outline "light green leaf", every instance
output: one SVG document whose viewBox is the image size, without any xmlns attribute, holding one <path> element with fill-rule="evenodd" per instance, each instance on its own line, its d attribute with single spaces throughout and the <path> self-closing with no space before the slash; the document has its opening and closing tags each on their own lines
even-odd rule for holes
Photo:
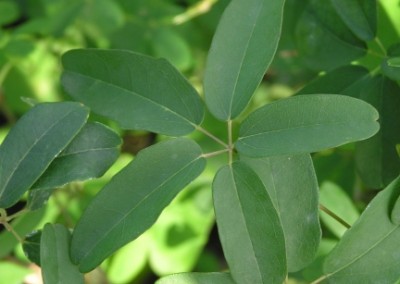
<svg viewBox="0 0 400 284">
<path fill-rule="evenodd" d="M 11 206 L 16 203 L 23 193 L 29 189 L 40 176 L 59 153 L 65 148 L 86 122 L 88 115 L 88 110 L 79 103 L 69 102 L 61 103 L 46 103 L 35 106 L 27 113 L 23 116 L 11 130 L 6 138 L 0 147 L 0 208 L 6 208 Z"/>
<path fill-rule="evenodd" d="M 369 41 L 374 39 L 376 35 L 377 29 L 377 1 L 375 0 L 331 0 L 332 3 L 339 15 L 346 24 L 358 38 L 365 41 Z"/>
<path fill-rule="evenodd" d="M 213 115 L 221 120 L 228 120 L 237 117 L 245 108 L 263 77 L 275 54 L 279 40 L 281 31 L 284 0 L 233 0 L 226 9 L 220 21 L 211 46 L 207 61 L 204 83 L 205 96 L 207 105 Z"/>
<path fill-rule="evenodd" d="M 398 178 L 383 191 L 379 193 L 369 205 L 355 224 L 344 235 L 340 242 L 328 256 L 324 265 L 324 273 L 329 283 L 395 283 L 400 277 L 400 271 L 398 267 L 400 260 L 400 249 L 398 243 L 400 236 L 400 230 L 399 225 L 391 222 L 389 214 L 393 203 L 393 198 L 399 196 L 400 192 L 400 179 Z"/>
<path fill-rule="evenodd" d="M 79 272 L 78 267 L 72 264 L 69 254 L 71 236 L 69 230 L 61 224 L 46 224 L 43 230 L 40 243 L 40 256 L 43 280 L 45 284 L 52 284 L 56 283 L 63 284 L 77 284 L 84 283 L 84 276 Z"/>
<path fill-rule="evenodd" d="M 211 272 L 209 273 L 184 273 L 176 274 L 164 277 L 158 280 L 155 284 L 235 284 L 229 273 L 217 272 Z"/>
<path fill-rule="evenodd" d="M 342 219 L 349 225 L 353 225 L 355 221 L 359 218 L 359 213 L 357 209 L 352 201 L 349 197 L 340 187 L 335 184 L 331 182 L 323 182 L 320 188 L 320 203 L 331 211 L 337 215 Z M 321 220 L 325 225 L 333 234 L 339 238 L 346 232 L 347 228 L 334 219 L 322 210 L 321 213 Z"/>
<path fill-rule="evenodd" d="M 387 62 L 389 67 L 398 67 L 399 69 L 400 65 L 400 57 L 392 57 L 394 58 L 389 58 Z"/>
<path fill-rule="evenodd" d="M 89 205 L 79 221 L 73 233 L 71 255 L 73 262 L 79 265 L 80 271 L 87 272 L 94 268 L 119 248 L 136 238 L 146 230 L 155 222 L 162 211 L 181 190 L 201 173 L 205 166 L 205 160 L 198 145 L 189 139 L 181 138 L 164 142 L 150 147 L 140 152 L 136 158 L 110 181 L 98 194 Z"/>
<path fill-rule="evenodd" d="M 6 261 L 1 261 L 0 264 L 0 270 L 1 280 L 0 278 L 1 283 L 8 284 L 16 284 L 25 283 L 23 282 L 26 276 L 32 273 L 32 270 L 31 270 L 24 266 L 20 264 L 17 264 L 8 260 Z"/>
<path fill-rule="evenodd" d="M 310 95 L 306 96 L 297 96 L 277 101 L 260 108 L 248 116 L 244 121 L 240 129 L 239 138 L 235 145 L 238 151 L 245 155 L 255 157 L 282 155 L 289 155 L 315 152 L 342 145 L 346 143 L 369 138 L 378 131 L 379 125 L 376 121 L 378 117 L 378 113 L 372 106 L 361 100 L 341 95 Z"/>
<path fill-rule="evenodd" d="M 330 71 L 323 75 L 318 77 L 312 81 L 299 91 L 296 93 L 297 95 L 306 94 L 319 94 L 323 93 L 328 94 L 341 94 L 359 98 L 361 90 L 367 80 L 369 80 L 371 76 L 370 75 L 368 69 L 360 66 L 352 65 L 347 65 Z"/>
<path fill-rule="evenodd" d="M 398 197 L 394 204 L 393 208 L 391 212 L 391 219 L 394 224 L 399 225 L 400 225 L 400 197 Z"/>
<path fill-rule="evenodd" d="M 400 143 L 400 119 L 400 89 L 398 85 L 392 81 L 382 76 L 379 76 L 372 79 L 368 85 L 363 91 L 361 98 L 371 104 L 379 111 L 380 115 L 379 122 L 381 126 L 379 132 L 372 137 L 364 141 L 356 143 L 355 159 L 358 171 L 362 179 L 366 186 L 372 189 L 379 189 L 386 186 L 397 177 L 400 171 L 400 160 L 396 148 L 396 144 Z"/>
<path fill-rule="evenodd" d="M 122 128 L 129 129 L 142 129 L 173 136 L 188 134 L 203 120 L 204 106 L 198 94 L 185 78 L 170 64 L 165 59 L 156 59 L 129 51 L 115 50 L 75 50 L 67 52 L 62 59 L 64 70 L 62 78 L 62 83 L 68 93 L 75 99 L 82 102 L 90 107 L 92 111 L 112 119 L 119 123 Z"/>
<path fill-rule="evenodd" d="M 319 221 L 318 194 L 318 184 L 314 170 L 313 164 L 309 154 L 292 156 L 280 156 L 268 158 L 249 158 L 242 156 L 241 159 L 246 163 L 256 172 L 263 183 L 277 211 L 281 221 L 285 239 L 288 271 L 291 272 L 297 271 L 305 267 L 314 259 L 321 237 L 321 231 Z"/>
<path fill-rule="evenodd" d="M 360 40 L 349 30 L 335 10 L 330 1 L 308 0 L 305 9 L 296 25 L 295 32 L 295 38 L 298 50 L 303 59 L 308 66 L 316 70 L 331 70 L 349 63 L 352 61 L 365 55 L 367 50 L 366 44 Z"/>
<path fill-rule="evenodd" d="M 284 235 L 279 215 L 263 183 L 252 169 L 242 162 L 238 161 L 219 170 L 213 182 L 213 198 L 218 230 L 224 253 L 232 276 L 236 283 L 250 283 L 255 284 L 268 283 L 272 284 L 277 283 L 281 284 L 286 276 L 286 256 Z"/>
<path fill-rule="evenodd" d="M 81 181 L 102 176 L 109 167 L 114 163 L 118 156 L 121 140 L 117 134 L 107 127 L 98 123 L 87 123 L 66 148 L 61 152 L 35 184 L 33 186 L 29 193 L 28 206 L 32 211 L 41 207 L 55 188 L 60 187 L 68 183 L 75 181 Z"/>
</svg>

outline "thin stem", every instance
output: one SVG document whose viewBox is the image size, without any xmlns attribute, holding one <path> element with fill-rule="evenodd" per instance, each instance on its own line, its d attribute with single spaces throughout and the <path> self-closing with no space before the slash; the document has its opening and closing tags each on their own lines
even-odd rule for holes
<svg viewBox="0 0 400 284">
<path fill-rule="evenodd" d="M 321 282 L 327 278 L 327 276 L 325 275 L 323 276 L 322 276 L 311 283 L 312 284 L 317 284 Z"/>
<path fill-rule="evenodd" d="M 21 210 L 14 214 L 10 215 L 9 214 L 6 218 L 7 221 L 11 221 L 11 220 L 16 218 L 20 216 L 25 214 L 25 213 L 29 211 L 29 209 L 25 208 Z"/>
<path fill-rule="evenodd" d="M 5 209 L 0 208 L 0 224 L 2 224 L 6 229 L 12 233 L 17 240 L 21 243 L 23 242 L 23 240 L 19 235 L 7 221 L 9 217 L 8 218 L 7 213 Z"/>
<path fill-rule="evenodd" d="M 232 164 L 233 160 L 233 148 L 232 131 L 232 120 L 228 120 L 227 127 L 228 125 L 228 140 L 229 158 L 229 164 Z"/>
<path fill-rule="evenodd" d="M 221 150 L 213 152 L 207 153 L 202 155 L 202 157 L 207 158 L 213 157 L 227 152 L 231 150 L 227 149 L 224 149 L 222 150 Z"/>
<path fill-rule="evenodd" d="M 385 56 L 387 55 L 386 50 L 380 39 L 377 37 L 373 40 L 377 43 L 377 44 L 381 50 L 384 56 Z"/>
<path fill-rule="evenodd" d="M 196 129 L 212 139 L 213 140 L 215 141 L 226 148 L 229 148 L 229 146 L 224 142 L 209 132 L 205 129 L 199 126 L 196 126 Z"/>
<path fill-rule="evenodd" d="M 321 204 L 319 206 L 320 210 L 324 212 L 330 216 L 344 226 L 348 229 L 352 228 L 351 227 L 351 225 L 350 225 L 345 221 L 333 212 Z"/>
<path fill-rule="evenodd" d="M 184 23 L 194 18 L 203 14 L 207 13 L 211 8 L 218 0 L 204 0 L 195 4 L 185 11 L 185 12 L 178 15 L 174 17 L 172 21 L 174 25 L 179 25 Z"/>
</svg>

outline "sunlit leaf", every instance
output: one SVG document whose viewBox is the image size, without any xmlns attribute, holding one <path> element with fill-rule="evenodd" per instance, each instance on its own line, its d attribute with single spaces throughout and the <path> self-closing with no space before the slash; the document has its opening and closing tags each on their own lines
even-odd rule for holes
<svg viewBox="0 0 400 284">
<path fill-rule="evenodd" d="M 227 120 L 237 117 L 245 108 L 264 75 L 275 54 L 279 40 L 281 31 L 284 0 L 233 0 L 226 9 L 220 21 L 211 46 L 207 61 L 204 84 L 206 103 L 212 114 L 220 120 Z"/>
<path fill-rule="evenodd" d="M 244 120 L 240 129 L 239 138 L 235 145 L 238 151 L 244 155 L 256 157 L 283 155 L 317 152 L 325 149 L 342 145 L 346 143 L 369 138 L 378 131 L 379 125 L 376 121 L 378 117 L 378 113 L 372 106 L 361 100 L 341 95 L 310 95 L 306 96 L 297 96 L 281 100 L 268 104 L 252 113 Z"/>
<path fill-rule="evenodd" d="M 357 222 L 344 235 L 339 243 L 329 255 L 324 265 L 324 273 L 329 283 L 351 283 L 357 280 L 357 283 L 395 283 L 400 277 L 400 271 L 397 266 L 400 261 L 400 249 L 398 243 L 400 236 L 400 228 L 398 224 L 394 224 L 390 219 L 390 212 L 394 197 L 397 198 L 400 192 L 400 180 L 399 178 L 394 181 L 383 191 L 378 194 L 365 210 Z"/>
<path fill-rule="evenodd" d="M 342 19 L 355 35 L 361 39 L 365 41 L 369 41 L 374 39 L 376 35 L 377 27 L 377 1 L 375 0 L 330 0 L 338 13 Z"/>
<path fill-rule="evenodd" d="M 67 228 L 60 224 L 47 224 L 43 230 L 40 243 L 40 254 L 42 273 L 44 284 L 51 284 L 55 283 L 64 284 L 70 284 L 75 283 L 77 284 L 84 283 L 84 276 L 79 272 L 78 267 L 72 264 L 69 254 L 71 235 Z"/>
<path fill-rule="evenodd" d="M 119 147 L 121 140 L 117 134 L 110 129 L 103 125 L 98 123 L 87 123 L 66 148 L 61 152 L 35 184 L 33 186 L 29 193 L 28 203 L 28 207 L 32 210 L 40 208 L 52 192 L 54 188 L 60 187 L 68 183 L 75 181 L 82 181 L 102 176 L 105 172 L 112 164 L 117 159 L 119 151 Z"/>
<path fill-rule="evenodd" d="M 306 154 L 294 156 L 280 156 L 268 158 L 253 158 L 241 157 L 241 159 L 251 167 L 256 172 L 263 183 L 279 215 L 282 225 L 285 241 L 288 271 L 291 272 L 297 271 L 303 268 L 313 260 L 318 247 L 321 236 L 321 231 L 319 221 L 318 196 L 318 184 L 310 155 Z"/>
<path fill-rule="evenodd" d="M 393 67 L 400 67 L 400 57 L 392 57 L 394 58 L 389 58 L 387 62 L 388 64 L 388 66 Z"/>
<path fill-rule="evenodd" d="M 164 277 L 154 283 L 157 284 L 235 284 L 229 273 L 209 272 L 211 273 L 184 273 L 176 274 Z"/>
<path fill-rule="evenodd" d="M 62 59 L 64 70 L 62 78 L 62 83 L 67 92 L 75 99 L 82 102 L 90 107 L 92 111 L 112 119 L 119 123 L 122 128 L 129 129 L 142 129 L 174 136 L 184 135 L 194 130 L 196 126 L 200 124 L 203 118 L 204 109 L 202 101 L 196 91 L 189 83 L 173 66 L 163 59 L 156 59 L 128 51 L 116 50 L 88 50 L 75 50 L 67 52 Z"/>
<path fill-rule="evenodd" d="M 29 189 L 54 159 L 68 144 L 84 125 L 87 119 L 88 114 L 88 110 L 79 103 L 69 102 L 61 103 L 48 103 L 37 105 L 24 115 L 11 130 L 6 138 L 0 147 L 0 208 L 6 208 L 11 206 L 16 203 L 23 193 Z"/>
<path fill-rule="evenodd" d="M 213 182 L 213 194 L 215 211 L 219 235 L 225 256 L 233 278 L 238 283 L 252 283 L 256 284 L 267 283 L 282 283 L 286 276 L 286 256 L 284 235 L 279 215 L 264 185 L 255 172 L 248 166 L 242 162 L 236 162 L 231 165 L 226 166 L 219 170 Z"/>
<path fill-rule="evenodd" d="M 119 248 L 136 238 L 151 226 L 156 220 L 162 211 L 181 190 L 201 173 L 205 166 L 205 160 L 202 156 L 201 150 L 195 142 L 182 138 L 167 141 L 150 147 L 140 152 L 136 158 L 110 181 L 97 195 L 89 205 L 77 224 L 73 234 L 71 254 L 73 262 L 79 265 L 80 271 L 87 272 L 94 268 Z"/>
</svg>

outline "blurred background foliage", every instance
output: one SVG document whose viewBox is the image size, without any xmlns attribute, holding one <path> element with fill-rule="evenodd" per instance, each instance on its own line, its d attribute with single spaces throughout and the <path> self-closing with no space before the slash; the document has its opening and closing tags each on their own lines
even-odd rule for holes
<svg viewBox="0 0 400 284">
<path fill-rule="evenodd" d="M 202 83 L 205 60 L 218 21 L 229 0 L 0 0 L 0 142 L 10 128 L 35 102 L 60 101 L 69 99 L 60 87 L 59 78 L 61 73 L 60 58 L 63 53 L 73 48 L 100 48 L 125 49 L 167 59 L 181 71 L 202 95 Z M 378 40 L 364 41 L 351 32 L 325 1 L 303 0 L 287 0 L 282 36 L 276 57 L 246 113 L 271 101 L 318 88 L 330 83 L 313 83 L 302 91 L 298 91 L 319 75 L 330 74 L 344 85 L 334 85 L 336 93 L 345 93 L 353 82 L 362 83 L 366 74 L 353 66 L 365 66 L 371 74 L 379 73 L 382 60 L 382 49 L 388 50 L 397 56 L 400 31 L 400 2 L 396 0 L 378 0 Z M 87 283 L 153 283 L 159 276 L 186 271 L 220 271 L 226 268 L 215 227 L 210 188 L 213 174 L 223 158 L 214 158 L 209 161 L 205 173 L 180 194 L 162 214 L 156 224 L 141 237 L 120 250 L 102 264 L 100 268 L 87 275 Z M 383 184 L 362 179 L 356 169 L 355 145 L 347 145 L 336 149 L 314 154 L 313 158 L 320 185 L 321 203 L 350 224 L 354 222 L 374 195 L 399 173 L 396 165 Z M 151 133 L 136 131 L 122 131 L 112 122 L 96 117 L 119 132 L 124 141 L 120 158 L 102 178 L 84 183 L 76 183 L 56 191 L 46 207 L 15 219 L 11 225 L 23 237 L 48 222 L 61 222 L 72 228 L 90 200 L 108 181 L 142 149 L 164 138 Z M 38 268 L 29 263 L 16 239 L 8 232 L 0 227 L 0 284 L 41 283 Z M 322 260 L 344 233 L 346 228 L 321 211 L 323 238 L 316 260 L 311 266 L 290 276 L 289 283 L 307 283 L 321 274 Z M 226 135 L 226 126 L 207 114 L 204 123 L 205 128 L 223 139 Z M 194 137 L 207 153 L 217 149 L 213 142 L 195 132 Z M 398 92 L 400 75 L 386 66 L 385 76 L 392 80 L 391 91 Z M 18 212 L 24 206 L 23 202 L 13 207 L 8 213 Z M 397 139 L 397 159 L 399 150 Z"/>
</svg>

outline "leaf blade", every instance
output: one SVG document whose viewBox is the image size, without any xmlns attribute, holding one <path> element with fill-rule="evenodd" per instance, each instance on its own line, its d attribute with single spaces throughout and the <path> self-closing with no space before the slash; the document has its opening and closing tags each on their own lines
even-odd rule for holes
<svg viewBox="0 0 400 284">
<path fill-rule="evenodd" d="M 88 110 L 79 103 L 69 102 L 61 103 L 47 103 L 38 105 L 33 108 L 26 114 L 19 121 L 11 130 L 0 148 L 0 208 L 8 207 L 14 204 L 24 192 L 28 190 L 45 170 L 51 162 L 68 144 L 84 125 L 88 116 Z"/>
<path fill-rule="evenodd" d="M 213 193 L 214 205 L 218 229 L 224 253 L 234 280 L 238 283 L 282 283 L 286 276 L 286 257 L 284 243 L 284 237 L 280 221 L 275 208 L 263 184 L 254 171 L 242 162 L 235 162 L 230 166 L 226 166 L 219 170 L 213 182 Z"/>
<path fill-rule="evenodd" d="M 67 92 L 77 100 L 89 106 L 93 111 L 116 121 L 123 129 L 132 129 L 147 130 L 173 136 L 178 136 L 190 133 L 201 123 L 204 113 L 204 106 L 196 91 L 176 69 L 164 59 L 156 59 L 128 51 L 116 50 L 92 50 L 76 50 L 70 51 L 63 55 L 62 61 L 64 68 L 62 83 Z"/>
<path fill-rule="evenodd" d="M 201 173 L 205 165 L 205 160 L 198 145 L 190 140 L 182 138 L 178 138 L 157 144 L 144 150 L 125 168 L 111 180 L 109 184 L 104 187 L 88 207 L 78 223 L 73 233 L 71 255 L 73 262 L 78 264 L 80 271 L 86 272 L 94 268 L 118 248 L 137 237 L 151 226 L 156 220 L 161 212 L 184 186 L 185 186 Z M 96 231 L 96 243 L 90 237 Z"/>
<path fill-rule="evenodd" d="M 217 28 L 207 60 L 204 83 L 206 104 L 214 116 L 221 120 L 228 120 L 237 117 L 247 105 L 273 58 L 276 51 L 281 31 L 284 0 L 235 0 L 227 7 Z"/>
<path fill-rule="evenodd" d="M 170 275 L 162 278 L 158 280 L 155 284 L 233 284 L 235 283 L 231 277 L 229 273 L 219 272 L 212 272 L 210 273 L 182 273 Z"/>
<path fill-rule="evenodd" d="M 260 108 L 248 116 L 244 121 L 240 129 L 239 138 L 235 144 L 238 151 L 245 155 L 255 157 L 262 157 L 278 155 L 289 155 L 314 152 L 341 145 L 346 143 L 369 138 L 378 131 L 379 127 L 377 122 L 378 112 L 370 105 L 358 99 L 337 95 L 310 95 L 306 96 L 299 96 L 277 101 Z"/>
</svg>

